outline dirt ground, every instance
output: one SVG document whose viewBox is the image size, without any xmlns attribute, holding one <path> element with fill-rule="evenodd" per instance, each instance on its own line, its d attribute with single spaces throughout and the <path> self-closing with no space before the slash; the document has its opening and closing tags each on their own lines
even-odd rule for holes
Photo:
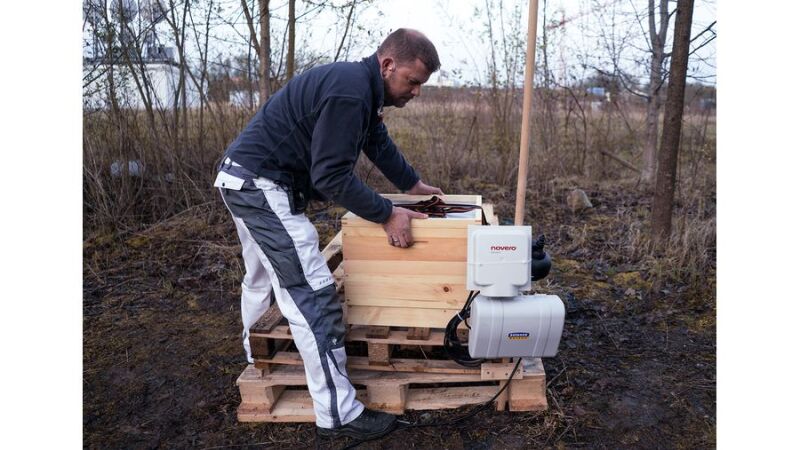
<svg viewBox="0 0 800 450">
<path fill-rule="evenodd" d="M 385 439 L 358 446 L 365 449 L 441 448 L 446 449 L 565 448 L 714 448 L 716 443 L 716 332 L 715 281 L 712 275 L 698 287 L 666 282 L 655 286 L 643 262 L 626 260 L 615 243 L 621 234 L 620 213 L 649 209 L 649 196 L 629 185 L 584 186 L 595 207 L 581 214 L 569 213 L 563 200 L 567 187 L 554 188 L 552 194 L 529 198 L 529 223 L 547 235 L 555 269 L 536 290 L 561 295 L 568 312 L 559 355 L 544 361 L 548 379 L 548 411 L 533 414 L 484 411 L 458 425 L 398 431 Z M 88 231 L 84 246 L 84 446 L 88 448 L 313 448 L 315 440 L 313 424 L 241 424 L 235 419 L 239 398 L 235 380 L 246 365 L 240 343 L 239 284 L 242 273 L 234 227 L 220 201 L 191 209 L 167 221 L 136 232 Z M 513 197 L 498 186 L 472 186 L 494 204 L 501 220 L 513 217 Z M 330 208 L 313 213 L 323 242 L 335 233 L 342 210 Z M 451 420 L 471 410 L 466 409 L 406 414 L 404 420 Z M 348 444 L 348 440 L 332 443 L 338 448 Z"/>
</svg>

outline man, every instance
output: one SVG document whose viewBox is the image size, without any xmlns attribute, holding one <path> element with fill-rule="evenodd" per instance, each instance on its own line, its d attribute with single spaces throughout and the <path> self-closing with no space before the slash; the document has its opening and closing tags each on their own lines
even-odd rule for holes
<svg viewBox="0 0 800 450">
<path fill-rule="evenodd" d="M 400 28 L 388 36 L 375 53 L 359 62 L 340 62 L 317 67 L 295 77 L 265 103 L 234 142 L 227 149 L 215 183 L 233 217 L 242 246 L 245 269 L 241 298 L 244 346 L 250 363 L 249 329 L 270 306 L 272 296 L 289 324 L 292 336 L 303 359 L 308 386 L 313 399 L 318 431 L 323 436 L 345 435 L 361 439 L 379 437 L 396 427 L 395 416 L 364 408 L 346 374 L 345 333 L 340 302 L 336 293 L 332 276 L 319 250 L 318 233 L 303 212 L 309 198 L 328 198 L 363 218 L 383 225 L 389 245 L 405 248 L 412 245 L 411 219 L 423 219 L 428 216 L 395 206 L 366 186 L 354 173 L 354 166 L 362 150 L 397 188 L 410 194 L 442 194 L 441 189 L 425 184 L 394 145 L 382 120 L 383 106 L 402 107 L 420 94 L 421 87 L 440 65 L 435 47 L 421 32 Z"/>
</svg>

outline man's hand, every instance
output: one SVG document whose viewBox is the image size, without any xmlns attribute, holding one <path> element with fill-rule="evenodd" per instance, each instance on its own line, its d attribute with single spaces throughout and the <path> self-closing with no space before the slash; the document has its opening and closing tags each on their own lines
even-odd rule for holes
<svg viewBox="0 0 800 450">
<path fill-rule="evenodd" d="M 409 247 L 413 245 L 413 240 L 411 232 L 411 219 L 427 219 L 428 215 L 399 207 L 393 207 L 392 213 L 387 222 L 384 223 L 383 226 L 388 238 L 389 245 L 404 248 Z"/>
<path fill-rule="evenodd" d="M 432 194 L 444 195 L 441 189 L 437 187 L 430 186 L 422 182 L 420 179 L 410 190 L 406 191 L 407 194 L 416 195 L 434 195 Z"/>
</svg>

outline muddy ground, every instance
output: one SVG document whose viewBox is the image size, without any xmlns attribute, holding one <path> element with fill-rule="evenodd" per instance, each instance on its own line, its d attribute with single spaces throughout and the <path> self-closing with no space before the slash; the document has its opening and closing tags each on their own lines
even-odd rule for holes
<svg viewBox="0 0 800 450">
<path fill-rule="evenodd" d="M 649 209 L 649 196 L 632 185 L 584 186 L 595 207 L 579 215 L 568 211 L 564 202 L 568 183 L 546 195 L 530 196 L 528 222 L 548 236 L 555 269 L 537 290 L 560 295 L 567 307 L 566 324 L 558 358 L 546 359 L 549 411 L 534 413 L 501 413 L 486 410 L 456 426 L 402 430 L 380 441 L 363 444 L 359 448 L 385 449 L 426 448 L 473 449 L 536 448 L 712 448 L 716 444 L 715 293 L 714 268 L 698 287 L 667 280 L 656 283 L 644 262 L 626 259 L 620 241 L 626 232 L 620 218 L 634 216 Z M 240 343 L 239 284 L 242 272 L 234 228 L 221 203 L 216 201 L 190 209 L 168 221 L 134 232 L 88 230 L 84 246 L 84 446 L 90 448 L 312 448 L 315 442 L 313 424 L 241 424 L 235 419 L 239 398 L 235 380 L 246 365 Z M 506 221 L 513 216 L 513 197 L 499 186 L 471 186 L 496 205 L 496 212 Z M 324 242 L 335 233 L 342 210 L 329 208 L 312 213 Z M 406 420 L 448 420 L 464 414 L 469 408 L 407 415 Z M 344 440 L 334 443 L 338 448 L 348 443 Z"/>
</svg>

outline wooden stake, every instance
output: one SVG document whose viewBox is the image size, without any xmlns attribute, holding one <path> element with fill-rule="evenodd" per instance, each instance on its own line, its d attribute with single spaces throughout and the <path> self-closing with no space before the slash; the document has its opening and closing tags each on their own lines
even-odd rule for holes
<svg viewBox="0 0 800 450">
<path fill-rule="evenodd" d="M 523 108 L 521 132 L 519 164 L 514 223 L 516 225 L 522 225 L 524 220 L 525 200 L 527 185 L 527 177 L 529 146 L 530 120 L 533 91 L 533 84 L 535 61 L 535 50 L 538 16 L 538 0 L 529 0 L 528 27 L 528 37 L 527 42 Z"/>
</svg>

